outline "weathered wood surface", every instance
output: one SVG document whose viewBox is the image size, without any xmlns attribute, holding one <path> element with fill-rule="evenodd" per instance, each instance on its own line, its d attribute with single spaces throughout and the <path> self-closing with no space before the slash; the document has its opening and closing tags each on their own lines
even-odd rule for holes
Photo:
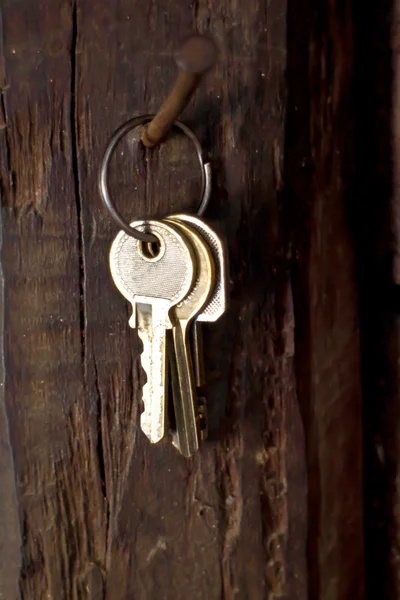
<svg viewBox="0 0 400 600">
<path fill-rule="evenodd" d="M 358 304 L 353 233 L 349 216 L 353 199 L 355 175 L 354 170 L 353 29 L 352 3 L 331 1 L 323 6 L 310 1 L 304 5 L 296 2 L 290 5 L 288 25 L 288 78 L 289 94 L 286 148 L 287 219 L 291 219 L 294 256 L 294 290 L 296 325 L 296 367 L 298 396 L 305 426 L 308 479 L 308 526 L 309 598 L 363 598 L 363 517 L 361 405 Z"/>
<path fill-rule="evenodd" d="M 335 1 L 320 11 L 318 3 L 273 0 L 173 2 L 58 0 L 40 2 L 3 0 L 3 45 L 1 161 L 3 318 L 1 423 L 0 597 L 8 599 L 159 599 L 363 598 L 360 364 L 353 242 L 346 213 L 352 161 L 353 138 L 351 129 L 352 23 L 349 3 Z M 214 192 L 209 216 L 221 225 L 229 241 L 232 283 L 230 312 L 204 333 L 212 435 L 199 454 L 189 461 L 176 454 L 168 440 L 152 448 L 136 426 L 142 376 L 137 337 L 128 327 L 128 307 L 113 285 L 106 260 L 115 231 L 99 200 L 96 177 L 101 153 L 110 134 L 129 117 L 155 110 L 169 89 L 175 70 L 171 56 L 179 37 L 194 28 L 213 35 L 222 49 L 219 65 L 208 77 L 185 116 L 210 153 L 214 168 Z M 110 180 L 120 208 L 130 217 L 193 208 L 196 201 L 198 169 L 187 142 L 176 136 L 158 150 L 146 153 L 129 137 L 117 155 Z"/>
</svg>

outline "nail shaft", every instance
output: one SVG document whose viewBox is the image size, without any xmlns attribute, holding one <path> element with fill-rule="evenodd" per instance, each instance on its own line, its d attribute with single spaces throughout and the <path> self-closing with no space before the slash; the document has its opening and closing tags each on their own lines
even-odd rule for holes
<svg viewBox="0 0 400 600">
<path fill-rule="evenodd" d="M 144 129 L 143 134 L 141 139 L 144 145 L 149 148 L 154 147 L 162 141 L 170 130 L 174 122 L 179 116 L 189 102 L 201 79 L 201 75 L 184 71 L 180 71 L 176 81 L 168 97 L 162 105 L 153 120 Z"/>
<path fill-rule="evenodd" d="M 177 55 L 177 62 L 180 69 L 175 83 L 169 95 L 160 108 L 153 120 L 142 130 L 141 141 L 148 148 L 154 147 L 164 139 L 181 113 L 187 105 L 200 82 L 204 73 L 212 67 L 216 60 L 217 50 L 213 41 L 208 37 L 197 34 L 191 36 L 186 39 Z"/>
</svg>

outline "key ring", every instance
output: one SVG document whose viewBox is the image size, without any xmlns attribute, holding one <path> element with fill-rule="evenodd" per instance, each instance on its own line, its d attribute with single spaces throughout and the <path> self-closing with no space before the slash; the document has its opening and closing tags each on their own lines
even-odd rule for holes
<svg viewBox="0 0 400 600">
<path fill-rule="evenodd" d="M 114 205 L 110 195 L 108 184 L 108 171 L 109 163 L 117 145 L 128 132 L 152 120 L 155 115 L 143 115 L 134 118 L 128 121 L 118 128 L 111 138 L 106 148 L 101 165 L 98 182 L 101 197 L 106 208 L 113 219 L 124 232 L 142 242 L 151 243 L 158 242 L 158 239 L 152 234 L 142 232 L 130 226 L 128 222 L 124 219 Z M 201 199 L 199 207 L 196 214 L 201 217 L 206 209 L 208 204 L 211 192 L 211 166 L 209 162 L 204 162 L 202 148 L 199 141 L 195 135 L 188 127 L 178 120 L 176 120 L 173 126 L 181 131 L 193 142 L 201 168 Z M 141 219 L 134 218 L 136 221 Z"/>
</svg>

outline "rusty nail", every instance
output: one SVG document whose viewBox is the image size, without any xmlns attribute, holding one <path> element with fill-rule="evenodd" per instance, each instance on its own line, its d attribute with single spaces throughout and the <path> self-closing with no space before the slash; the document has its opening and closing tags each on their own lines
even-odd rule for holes
<svg viewBox="0 0 400 600">
<path fill-rule="evenodd" d="M 186 106 L 201 80 L 202 76 L 214 65 L 217 57 L 217 47 L 211 38 L 198 34 L 192 34 L 186 38 L 176 56 L 179 72 L 175 83 L 169 95 L 162 105 L 152 121 L 141 131 L 141 141 L 148 148 L 154 147 L 162 141 Z"/>
</svg>

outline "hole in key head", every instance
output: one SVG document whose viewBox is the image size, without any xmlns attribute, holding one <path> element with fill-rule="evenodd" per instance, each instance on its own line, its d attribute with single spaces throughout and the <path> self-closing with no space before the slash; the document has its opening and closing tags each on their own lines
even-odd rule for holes
<svg viewBox="0 0 400 600">
<path fill-rule="evenodd" d="M 146 242 L 138 241 L 138 250 L 141 255 L 145 260 L 153 262 L 160 260 L 164 253 L 165 247 L 163 241 L 156 233 L 152 232 L 158 239 L 154 242 Z"/>
</svg>

